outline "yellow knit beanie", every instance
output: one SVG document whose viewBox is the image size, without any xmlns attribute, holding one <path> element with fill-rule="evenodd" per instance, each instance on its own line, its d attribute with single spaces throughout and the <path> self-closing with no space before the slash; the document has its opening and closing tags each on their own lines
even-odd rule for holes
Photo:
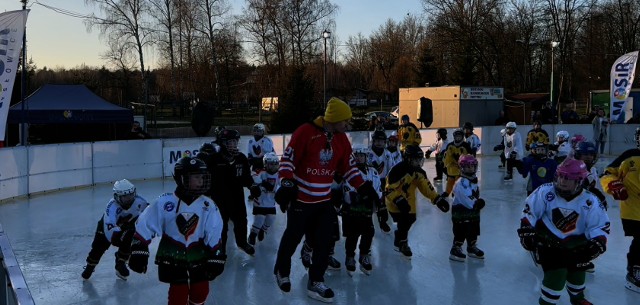
<svg viewBox="0 0 640 305">
<path fill-rule="evenodd" d="M 330 123 L 334 123 L 343 121 L 348 120 L 352 117 L 352 113 L 350 108 L 348 104 L 337 98 L 333 97 L 328 101 L 324 116 L 324 120 Z"/>
</svg>

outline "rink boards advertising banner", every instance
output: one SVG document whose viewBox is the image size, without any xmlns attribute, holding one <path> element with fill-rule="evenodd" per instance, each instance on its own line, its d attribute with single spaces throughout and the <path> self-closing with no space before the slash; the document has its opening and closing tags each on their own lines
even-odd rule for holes
<svg viewBox="0 0 640 305">
<path fill-rule="evenodd" d="M 5 141 L 7 118 L 11 100 L 12 92 L 14 85 L 23 39 L 27 17 L 29 10 L 21 10 L 17 11 L 11 11 L 0 14 L 0 141 Z"/>
<path fill-rule="evenodd" d="M 611 68 L 610 85 L 610 118 L 612 122 L 616 122 L 624 109 L 628 97 L 631 90 L 635 72 L 635 67 L 638 56 L 638 51 L 634 51 L 623 55 L 616 60 Z M 621 124 L 625 122 L 617 122 Z"/>
</svg>

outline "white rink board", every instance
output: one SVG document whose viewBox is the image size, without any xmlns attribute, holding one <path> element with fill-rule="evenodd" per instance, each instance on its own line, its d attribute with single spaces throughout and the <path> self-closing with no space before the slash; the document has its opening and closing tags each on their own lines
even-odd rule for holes
<svg viewBox="0 0 640 305">
<path fill-rule="evenodd" d="M 171 176 L 175 159 L 179 157 L 177 151 L 195 154 L 203 142 L 210 142 L 212 138 L 201 138 L 137 140 L 41 145 L 26 147 L 13 147 L 0 149 L 0 157 L 3 161 L 0 165 L 0 200 L 43 191 L 56 190 L 63 188 L 109 182 L 124 178 L 136 180 Z M 617 156 L 626 150 L 635 147 L 634 133 L 638 124 L 622 125 L 610 125 L 609 140 L 605 147 L 605 155 Z M 500 142 L 500 131 L 504 126 L 486 126 L 473 129 L 482 142 L 480 154 L 487 155 L 496 155 L 492 148 Z M 580 133 L 592 142 L 593 132 L 591 124 L 580 125 L 542 125 L 554 142 L 557 131 L 566 130 L 572 135 Z M 267 135 L 272 139 L 276 153 L 280 156 L 291 137 L 291 133 L 281 135 Z M 422 140 L 421 147 L 425 150 L 435 142 L 436 129 L 420 129 Z M 370 144 L 371 131 L 361 131 L 347 134 L 352 143 Z M 248 141 L 253 136 L 242 136 L 239 143 L 239 150 L 246 154 Z M 529 124 L 516 128 L 525 141 L 527 132 L 532 128 Z M 447 128 L 450 141 L 454 128 Z M 392 131 L 385 131 L 389 136 Z M 27 181 L 28 174 L 32 176 Z"/>
</svg>

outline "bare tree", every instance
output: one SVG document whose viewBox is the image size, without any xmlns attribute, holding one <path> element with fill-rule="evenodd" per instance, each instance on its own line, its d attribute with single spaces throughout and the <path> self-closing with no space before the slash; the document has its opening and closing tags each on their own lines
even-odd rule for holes
<svg viewBox="0 0 640 305">
<path fill-rule="evenodd" d="M 310 62 L 316 57 L 317 43 L 321 38 L 321 34 L 323 30 L 331 28 L 333 23 L 332 16 L 337 12 L 337 6 L 328 0 L 283 0 L 282 13 L 281 18 L 284 24 L 284 28 L 287 33 L 289 38 L 292 52 L 292 64 L 302 66 Z"/>
<path fill-rule="evenodd" d="M 177 90 L 176 89 L 177 83 L 175 73 L 176 67 L 175 58 L 174 41 L 176 17 L 175 11 L 177 10 L 174 0 L 149 0 L 152 14 L 160 29 L 158 36 L 158 45 L 160 48 L 160 53 L 163 54 L 169 58 L 170 77 L 170 81 L 172 88 L 171 92 L 173 95 L 172 102 L 173 114 L 176 115 Z"/>
</svg>

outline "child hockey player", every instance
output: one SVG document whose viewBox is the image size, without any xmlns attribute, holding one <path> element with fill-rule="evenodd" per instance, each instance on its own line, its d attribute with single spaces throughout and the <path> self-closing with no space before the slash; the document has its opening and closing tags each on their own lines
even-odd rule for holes
<svg viewBox="0 0 640 305">
<path fill-rule="evenodd" d="M 214 279 L 223 272 L 226 259 L 226 255 L 220 251 L 221 244 L 222 220 L 216 204 L 204 194 L 209 189 L 210 175 L 204 162 L 196 158 L 184 157 L 175 164 L 173 176 L 177 186 L 173 193 L 166 193 L 162 195 L 140 215 L 131 247 L 132 253 L 129 263 L 131 270 L 138 273 L 146 273 L 149 255 L 148 245 L 154 237 L 161 236 L 156 255 L 155 262 L 158 266 L 158 276 L 160 281 L 169 284 L 168 305 L 204 304 L 209 292 L 209 281 Z"/>
<path fill-rule="evenodd" d="M 223 129 L 217 137 L 217 141 L 220 147 L 220 151 L 210 156 L 207 166 L 211 174 L 211 196 L 218 206 L 224 223 L 222 234 L 223 241 L 221 250 L 226 253 L 226 246 L 228 226 L 229 220 L 233 221 L 233 228 L 236 244 L 240 249 L 250 255 L 255 255 L 255 248 L 247 242 L 247 212 L 245 204 L 245 199 L 244 188 L 249 188 L 252 197 L 256 198 L 260 196 L 261 192 L 260 188 L 254 181 L 252 177 L 249 163 L 247 157 L 238 150 L 238 143 L 240 136 L 238 130 L 228 129 Z"/>
<path fill-rule="evenodd" d="M 279 159 L 275 153 L 271 152 L 264 155 L 263 160 L 264 168 L 253 174 L 254 183 L 261 188 L 261 195 L 258 197 L 252 197 L 254 221 L 252 225 L 250 234 L 248 238 L 248 243 L 253 246 L 256 242 L 256 236 L 259 241 L 263 240 L 266 233 L 275 220 L 276 212 L 275 201 L 274 197 L 278 184 L 278 177 Z"/>
<path fill-rule="evenodd" d="M 443 128 L 439 128 L 436 133 L 436 142 L 425 152 L 425 156 L 427 159 L 430 158 L 431 153 L 435 153 L 436 162 L 435 166 L 436 170 L 436 176 L 433 180 L 434 183 L 441 182 L 442 180 L 445 168 L 444 163 L 444 155 L 445 149 L 448 144 L 447 137 L 447 130 Z"/>
<path fill-rule="evenodd" d="M 480 148 L 481 144 L 479 137 L 473 133 L 474 128 L 473 124 L 469 122 L 465 122 L 463 126 L 464 138 L 466 143 L 467 142 L 468 143 L 471 149 L 471 154 L 475 157 L 477 153 Z"/>
<path fill-rule="evenodd" d="M 263 168 L 263 164 L 262 163 L 264 155 L 270 152 L 274 152 L 273 143 L 271 139 L 265 136 L 266 129 L 264 124 L 260 123 L 255 123 L 252 129 L 253 138 L 249 140 L 248 145 L 247 152 L 247 156 L 249 163 L 252 167 L 252 171 L 256 172 Z"/>
<path fill-rule="evenodd" d="M 504 143 L 504 137 L 506 133 L 506 129 L 501 129 L 500 134 L 500 139 L 501 139 L 498 145 L 494 146 L 493 151 L 496 152 L 500 151 L 500 158 L 501 162 L 498 166 L 498 168 L 502 168 L 501 169 L 505 167 L 506 159 L 504 152 L 505 148 Z"/>
<path fill-rule="evenodd" d="M 604 176 L 601 179 L 601 184 L 604 190 L 613 196 L 615 200 L 620 200 L 620 215 L 625 236 L 630 236 L 632 239 L 627 256 L 627 271 L 625 287 L 632 291 L 640 293 L 640 191 L 639 187 L 640 183 L 638 172 L 640 169 L 640 128 L 636 128 L 635 135 L 636 148 L 627 150 L 610 164 L 606 168 Z"/>
<path fill-rule="evenodd" d="M 558 164 L 565 160 L 572 152 L 572 148 L 569 142 L 569 132 L 562 130 L 557 132 L 556 137 L 556 141 L 553 146 L 551 150 L 553 151 L 554 158 Z"/>
<path fill-rule="evenodd" d="M 387 141 L 387 137 L 384 131 L 375 131 L 372 135 L 371 142 L 372 140 L 371 151 L 367 150 L 369 153 L 368 160 L 370 165 L 377 170 L 379 178 L 379 184 L 384 185 L 389 171 L 394 164 L 394 160 L 391 154 L 385 147 Z M 390 228 L 387 222 L 388 220 L 388 214 L 385 207 L 384 209 L 378 209 L 377 216 L 381 230 L 386 233 L 390 232 Z"/>
<path fill-rule="evenodd" d="M 401 118 L 401 124 L 398 129 L 398 133 L 401 137 L 401 151 L 404 152 L 405 147 L 408 145 L 420 145 L 422 139 L 420 133 L 419 129 L 414 124 L 410 122 L 409 116 L 405 114 Z"/>
<path fill-rule="evenodd" d="M 537 120 L 533 122 L 533 128 L 527 134 L 526 142 L 525 146 L 525 150 L 530 151 L 531 147 L 530 146 L 534 143 L 542 143 L 547 145 L 550 144 L 548 133 L 543 129 L 540 121 Z"/>
<path fill-rule="evenodd" d="M 402 159 L 402 155 L 399 149 L 398 148 L 398 136 L 396 131 L 394 131 L 389 135 L 387 143 L 387 149 L 390 153 L 394 162 L 389 167 L 390 170 L 395 164 L 398 164 Z"/>
<path fill-rule="evenodd" d="M 480 234 L 480 211 L 485 205 L 485 201 L 481 198 L 477 184 L 478 180 L 476 176 L 477 167 L 478 163 L 475 157 L 471 155 L 462 155 L 459 159 L 459 165 L 461 172 L 461 176 L 456 183 L 453 189 L 453 201 L 451 210 L 452 214 L 454 240 L 450 253 L 450 259 L 456 261 L 465 261 L 466 256 L 462 250 L 462 246 L 466 239 L 467 245 L 467 252 L 470 258 L 484 259 L 484 252 L 477 247 L 477 238 Z"/>
<path fill-rule="evenodd" d="M 524 157 L 524 153 L 522 145 L 522 139 L 520 135 L 516 130 L 517 126 L 515 122 L 508 122 L 505 127 L 506 133 L 503 139 L 504 151 L 506 159 L 507 169 L 506 173 L 503 179 L 505 181 L 511 181 L 512 179 L 513 167 L 518 163 L 517 161 Z"/>
<path fill-rule="evenodd" d="M 115 255 L 116 259 L 115 269 L 117 277 L 126 280 L 129 275 L 129 271 L 126 266 L 126 261 L 129 259 L 131 242 L 135 231 L 135 223 L 138 217 L 145 209 L 148 205 L 147 201 L 143 198 L 137 195 L 135 186 L 126 179 L 115 181 L 113 188 L 113 197 L 108 203 L 104 214 L 98 223 L 90 251 L 86 260 L 87 264 L 84 269 L 81 275 L 84 279 L 89 279 L 94 271 L 102 256 L 111 245 L 118 247 L 118 250 Z"/>
<path fill-rule="evenodd" d="M 426 173 L 422 168 L 424 160 L 424 154 L 420 147 L 415 145 L 410 145 L 405 148 L 402 162 L 393 167 L 387 178 L 387 183 L 385 201 L 388 210 L 393 220 L 397 225 L 397 229 L 395 232 L 394 244 L 395 250 L 401 252 L 406 258 L 411 258 L 412 252 L 408 242 L 408 233 L 412 225 L 416 220 L 416 188 L 435 205 L 442 211 L 446 213 L 449 209 L 449 204 L 445 196 L 437 194 L 432 185 L 427 178 Z"/>
<path fill-rule="evenodd" d="M 523 159 L 522 161 L 515 161 L 518 172 L 525 178 L 530 175 L 527 185 L 527 196 L 531 194 L 536 188 L 543 184 L 548 183 L 553 181 L 557 166 L 557 164 L 555 160 L 548 158 L 548 153 L 546 144 L 540 142 L 530 144 L 531 154 Z"/>
<path fill-rule="evenodd" d="M 346 183 L 343 183 L 344 197 L 344 203 L 342 206 L 342 214 L 343 236 L 345 236 L 345 245 L 346 255 L 345 266 L 349 275 L 356 271 L 355 251 L 360 238 L 359 253 L 359 260 L 360 268 L 365 274 L 369 275 L 372 270 L 371 257 L 370 251 L 374 233 L 374 228 L 372 218 L 373 209 L 377 208 L 381 203 L 380 198 L 382 194 L 381 189 L 381 182 L 377 170 L 373 167 L 368 166 L 369 149 L 363 145 L 353 145 L 353 154 L 357 167 L 365 181 L 371 181 L 375 190 L 378 192 L 378 198 L 372 198 L 367 201 L 363 200 L 356 190 Z"/>
<path fill-rule="evenodd" d="M 527 199 L 518 233 L 523 248 L 528 251 L 533 251 L 544 272 L 539 304 L 555 304 L 559 301 L 562 291 L 566 287 L 572 305 L 588 305 L 593 304 L 585 299 L 585 265 L 605 252 L 610 223 L 603 206 L 598 203 L 598 199 L 591 193 L 583 190 L 582 184 L 588 173 L 583 162 L 575 159 L 566 159 L 557 169 L 555 181 L 538 187 Z"/>
<path fill-rule="evenodd" d="M 454 184 L 460 174 L 460 169 L 458 164 L 458 160 L 461 155 L 467 154 L 471 154 L 472 149 L 468 143 L 464 141 L 464 134 L 462 129 L 456 129 L 453 133 L 453 141 L 447 144 L 445 151 L 444 163 L 446 168 L 447 178 L 447 183 L 445 191 L 445 197 L 451 194 Z"/>
</svg>

